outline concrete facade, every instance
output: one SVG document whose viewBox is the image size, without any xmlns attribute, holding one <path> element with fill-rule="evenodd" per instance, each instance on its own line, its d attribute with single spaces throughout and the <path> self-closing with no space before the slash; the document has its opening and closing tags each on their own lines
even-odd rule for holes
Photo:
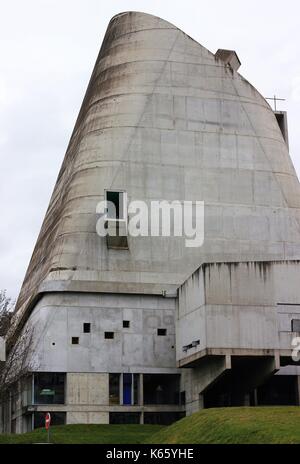
<svg viewBox="0 0 300 464">
<path fill-rule="evenodd" d="M 123 420 L 118 414 L 131 414 L 130 420 L 151 422 L 166 420 L 164 414 L 172 414 L 174 419 L 205 406 L 204 392 L 221 381 L 229 384 L 233 375 L 250 363 L 252 375 L 236 393 L 236 400 L 245 405 L 249 396 L 266 378 L 290 363 L 292 334 L 289 325 L 300 309 L 300 295 L 297 287 L 300 253 L 300 187 L 289 153 L 285 134 L 270 106 L 254 87 L 237 72 L 240 62 L 235 51 L 219 50 L 216 56 L 167 21 L 143 13 L 127 12 L 113 17 L 108 27 L 25 278 L 17 304 L 14 323 L 7 340 L 8 351 L 25 326 L 32 325 L 35 339 L 32 360 L 37 374 L 64 373 L 64 404 L 39 404 L 34 399 L 26 406 L 28 415 L 48 411 L 63 413 L 65 422 L 104 423 Z M 205 234 L 203 247 L 187 249 L 184 237 L 127 237 L 126 246 L 118 247 L 96 234 L 97 204 L 104 199 L 106 190 L 125 191 L 129 201 L 205 201 Z M 120 386 L 119 404 L 110 404 L 110 391 L 114 382 L 114 396 Z M 174 394 L 173 405 L 162 395 L 165 388 Z M 90 324 L 90 332 L 84 332 L 83 324 Z M 297 379 L 298 371 L 296 366 L 292 376 Z M 180 374 L 180 385 L 174 387 Z"/>
<path fill-rule="evenodd" d="M 37 305 L 29 321 L 36 329 L 37 335 L 34 348 L 34 364 L 39 365 L 39 371 L 48 372 L 76 372 L 80 373 L 95 372 L 142 372 L 150 370 L 167 373 L 176 373 L 175 336 L 175 300 L 154 296 L 122 295 L 114 294 L 89 295 L 82 294 L 62 293 L 57 295 L 49 294 L 44 296 Z M 157 336 L 157 330 L 160 326 L 167 329 L 167 335 L 163 337 Z M 91 323 L 91 333 L 83 333 L 83 323 Z M 114 340 L 105 340 L 105 332 L 114 332 Z M 71 342 L 74 336 L 79 338 L 79 344 L 73 346 Z M 130 328 L 123 328 L 122 324 L 124 320 L 130 321 Z"/>
<path fill-rule="evenodd" d="M 194 412 L 205 405 L 202 401 L 207 389 L 222 376 L 226 373 L 228 377 L 240 374 L 239 382 L 240 396 L 246 401 L 247 396 L 257 387 L 263 384 L 272 374 L 279 373 L 282 366 L 295 365 L 294 375 L 299 375 L 299 368 L 292 358 L 293 340 L 300 335 L 298 329 L 293 329 L 293 320 L 299 320 L 300 309 L 298 284 L 300 276 L 299 262 L 283 262 L 219 263 L 204 265 L 189 278 L 179 290 L 176 335 L 177 367 L 193 368 L 182 374 L 182 388 L 188 392 L 186 413 Z M 241 367 L 247 366 L 248 372 L 241 372 Z"/>
</svg>

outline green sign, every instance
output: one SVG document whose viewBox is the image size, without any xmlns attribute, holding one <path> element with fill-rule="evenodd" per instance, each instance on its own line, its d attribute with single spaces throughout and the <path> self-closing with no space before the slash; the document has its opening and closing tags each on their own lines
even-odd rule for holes
<svg viewBox="0 0 300 464">
<path fill-rule="evenodd" d="M 55 395 L 55 391 L 50 389 L 43 389 L 40 394 L 42 396 L 53 396 Z"/>
</svg>

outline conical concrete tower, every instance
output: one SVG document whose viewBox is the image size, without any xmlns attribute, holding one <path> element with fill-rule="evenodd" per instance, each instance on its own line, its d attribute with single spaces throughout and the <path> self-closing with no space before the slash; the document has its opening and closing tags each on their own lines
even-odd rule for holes
<svg viewBox="0 0 300 464">
<path fill-rule="evenodd" d="M 299 184 L 282 131 L 270 106 L 254 87 L 237 72 L 240 62 L 235 52 L 220 50 L 215 55 L 171 24 L 157 17 L 137 12 L 126 12 L 116 16 L 110 21 L 25 278 L 17 304 L 14 328 L 11 333 L 12 343 L 25 323 L 35 326 L 35 380 L 36 424 L 44 410 L 42 390 L 59 390 L 61 384 L 65 385 L 65 394 L 43 398 L 52 403 L 52 414 L 63 413 L 67 422 L 171 421 L 184 413 L 183 389 L 180 385 L 180 367 L 193 368 L 182 359 L 182 346 L 177 343 L 177 365 L 175 344 L 184 336 L 175 337 L 176 307 L 176 291 L 201 265 L 249 262 L 272 263 L 300 260 L 300 193 Z M 184 237 L 132 237 L 128 232 L 122 246 L 110 246 L 108 239 L 97 234 L 97 205 L 109 194 L 120 195 L 129 202 L 142 201 L 149 205 L 153 200 L 205 202 L 205 237 L 203 247 L 188 248 Z M 127 220 L 127 205 L 124 201 L 123 218 Z M 299 293 L 294 291 L 295 302 Z"/>
</svg>

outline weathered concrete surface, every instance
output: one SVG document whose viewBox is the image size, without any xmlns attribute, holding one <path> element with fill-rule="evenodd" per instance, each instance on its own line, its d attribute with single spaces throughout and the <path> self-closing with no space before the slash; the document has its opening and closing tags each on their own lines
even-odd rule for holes
<svg viewBox="0 0 300 464">
<path fill-rule="evenodd" d="M 291 357 L 293 349 L 292 340 L 298 334 L 292 332 L 292 319 L 299 319 L 300 311 L 299 284 L 300 276 L 300 262 L 223 263 L 204 265 L 189 278 L 179 291 L 177 324 L 176 331 L 176 356 L 180 366 L 195 360 L 198 354 L 200 359 L 206 354 L 206 350 L 214 350 L 233 355 L 244 355 L 263 356 L 267 354 L 275 356 L 277 352 L 283 357 Z M 185 352 L 182 347 L 191 345 L 193 341 L 199 340 L 199 344 Z"/>
<path fill-rule="evenodd" d="M 109 413 L 106 411 L 101 411 L 101 406 L 107 406 L 109 403 L 109 374 L 77 373 L 67 373 L 67 380 L 66 403 L 68 405 L 67 418 L 67 424 L 80 423 L 85 424 L 89 423 L 96 424 L 102 424 L 109 423 Z"/>
<path fill-rule="evenodd" d="M 170 23 L 150 15 L 133 12 L 117 15 L 111 20 L 89 84 L 24 282 L 17 305 L 19 318 L 37 294 L 46 289 L 64 291 L 74 284 L 82 291 L 137 292 L 155 292 L 160 293 L 168 287 L 180 285 L 203 262 L 254 260 L 272 260 L 300 258 L 299 208 L 300 204 L 299 184 L 277 121 L 269 105 L 253 86 L 210 52 Z M 107 249 L 106 240 L 96 234 L 96 205 L 104 196 L 104 190 L 112 187 L 127 191 L 129 200 L 203 200 L 206 204 L 205 245 L 199 249 L 187 249 L 183 238 L 129 238 L 129 251 Z"/>
<path fill-rule="evenodd" d="M 108 424 L 109 422 L 109 413 L 107 412 L 83 412 L 74 411 L 70 412 L 67 412 L 67 416 L 66 423 L 69 424 Z"/>
<path fill-rule="evenodd" d="M 231 67 L 232 70 L 238 71 L 241 65 L 241 63 L 238 56 L 236 52 L 232 50 L 218 49 L 215 55 L 216 59 L 220 59 L 221 60 Z"/>
<path fill-rule="evenodd" d="M 177 373 L 175 355 L 175 300 L 156 296 L 85 294 L 60 293 L 45 295 L 36 306 L 29 320 L 30 324 L 35 328 L 32 355 L 32 363 L 39 371 L 50 372 L 93 373 L 130 372 Z M 91 333 L 83 333 L 83 323 L 91 323 Z M 157 335 L 157 328 L 163 328 L 167 329 L 167 335 L 162 337 Z M 104 338 L 105 332 L 114 332 L 114 340 L 108 340 Z M 72 337 L 79 337 L 79 345 L 71 345 Z M 130 328 L 123 328 L 123 320 L 130 321 Z"/>
<path fill-rule="evenodd" d="M 68 396 L 71 403 L 53 406 L 51 410 L 67 412 L 67 422 L 107 421 L 109 411 L 126 412 L 134 411 L 145 412 L 142 408 L 104 405 L 108 373 L 177 373 L 175 350 L 175 299 L 161 297 L 165 292 L 172 294 L 187 280 L 180 292 L 176 339 L 177 359 L 181 366 L 198 362 L 203 365 L 183 372 L 183 387 L 187 378 L 188 412 L 201 407 L 201 392 L 230 372 L 229 362 L 239 357 L 266 357 L 265 375 L 277 369 L 280 353 L 290 357 L 288 324 L 299 312 L 299 264 L 286 261 L 300 260 L 300 187 L 282 133 L 272 109 L 256 89 L 231 67 L 174 26 L 158 18 L 140 13 L 123 13 L 111 20 L 91 78 L 17 303 L 15 321 L 20 327 L 28 318 L 35 328 L 34 355 L 37 370 L 48 372 L 66 372 L 69 376 Z M 205 201 L 205 240 L 202 248 L 186 249 L 184 237 L 128 237 L 128 250 L 110 249 L 105 238 L 96 234 L 96 205 L 104 198 L 105 188 L 126 191 L 129 200 L 142 200 L 149 204 L 151 200 Z M 147 411 L 176 411 L 183 407 L 160 405 Z M 83 322 L 92 322 L 91 334 L 82 334 Z M 115 331 L 115 340 L 104 340 L 104 331 Z M 156 337 L 159 326 L 167 329 L 167 337 Z M 196 342 L 191 351 L 183 354 L 181 346 Z M 133 321 L 129 331 L 122 328 L 122 319 Z M 79 345 L 71 345 L 72 336 L 81 338 Z M 207 263 L 205 276 L 202 270 L 193 274 L 203 263 Z M 266 266 L 264 262 L 287 262 Z M 204 357 L 214 358 L 210 364 Z M 195 355 L 191 362 L 186 358 Z"/>
<path fill-rule="evenodd" d="M 226 371 L 231 369 L 231 360 L 230 356 L 222 356 L 218 357 L 203 359 L 198 368 L 196 365 L 193 369 L 186 369 L 182 371 L 182 390 L 186 391 L 186 414 L 190 415 L 198 411 L 203 408 L 203 394 L 204 390 L 218 380 Z"/>
<path fill-rule="evenodd" d="M 66 402 L 67 404 L 94 405 L 108 405 L 109 401 L 109 375 L 107 374 L 77 373 L 67 373 L 67 383 Z"/>
</svg>

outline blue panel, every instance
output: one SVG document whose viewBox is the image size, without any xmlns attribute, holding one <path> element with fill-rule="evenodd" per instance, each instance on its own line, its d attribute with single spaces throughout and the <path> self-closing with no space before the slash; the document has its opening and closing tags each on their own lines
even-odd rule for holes
<svg viewBox="0 0 300 464">
<path fill-rule="evenodd" d="M 132 403 L 132 375 L 130 374 L 124 374 L 123 377 L 123 404 L 126 405 L 131 405 Z"/>
</svg>

